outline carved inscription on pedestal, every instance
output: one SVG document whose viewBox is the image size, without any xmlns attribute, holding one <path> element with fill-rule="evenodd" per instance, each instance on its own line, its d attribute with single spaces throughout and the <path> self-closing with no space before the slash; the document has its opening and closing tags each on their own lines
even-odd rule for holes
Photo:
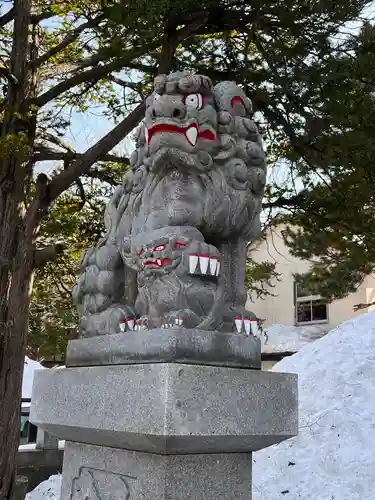
<svg viewBox="0 0 375 500">
<path fill-rule="evenodd" d="M 94 468 L 92 467 L 84 466 L 79 469 L 79 475 L 73 478 L 71 490 L 70 500 L 131 500 L 131 484 L 138 478 L 125 474 L 121 474 Z"/>
</svg>

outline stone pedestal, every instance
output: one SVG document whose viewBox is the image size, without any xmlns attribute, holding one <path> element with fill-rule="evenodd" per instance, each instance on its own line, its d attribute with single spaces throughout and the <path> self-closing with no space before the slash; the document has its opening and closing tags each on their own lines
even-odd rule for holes
<svg viewBox="0 0 375 500">
<path fill-rule="evenodd" d="M 224 359 L 215 366 L 212 356 L 199 364 L 199 356 L 178 355 L 178 340 L 172 343 L 177 361 L 171 362 L 171 351 L 149 357 L 147 345 L 140 363 L 123 348 L 114 348 L 116 364 L 99 364 L 109 358 L 108 342 L 115 339 L 108 337 L 72 341 L 69 350 L 70 360 L 74 365 L 89 364 L 87 356 L 80 355 L 82 345 L 91 345 L 90 363 L 94 366 L 69 366 L 65 369 L 40 371 L 35 374 L 30 420 L 43 429 L 67 441 L 64 459 L 62 500 L 74 499 L 91 500 L 204 500 L 251 500 L 251 486 L 252 452 L 290 438 L 297 434 L 297 379 L 295 375 L 267 372 L 246 368 L 246 360 L 239 344 L 249 342 L 246 337 L 237 336 L 236 350 L 227 352 L 233 366 L 223 366 Z M 248 353 L 247 364 L 254 366 L 254 357 Z M 175 337 L 183 333 L 180 328 Z"/>
</svg>

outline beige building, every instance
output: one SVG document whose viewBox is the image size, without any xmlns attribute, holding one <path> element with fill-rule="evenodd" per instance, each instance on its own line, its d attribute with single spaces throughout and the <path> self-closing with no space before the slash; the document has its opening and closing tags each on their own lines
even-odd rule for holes
<svg viewBox="0 0 375 500">
<path fill-rule="evenodd" d="M 250 298 L 247 305 L 259 318 L 264 319 L 265 332 L 269 331 L 269 339 L 263 339 L 263 348 L 264 368 L 270 366 L 284 355 L 290 354 L 299 350 L 303 345 L 320 337 L 330 330 L 344 321 L 363 314 L 375 306 L 354 312 L 353 307 L 358 304 L 367 304 L 375 301 L 375 276 L 368 276 L 355 292 L 342 299 L 328 303 L 319 296 L 309 294 L 296 285 L 295 275 L 302 274 L 309 270 L 310 263 L 299 259 L 291 255 L 282 237 L 282 232 L 285 227 L 281 225 L 268 231 L 266 238 L 260 241 L 250 249 L 251 258 L 257 262 L 267 261 L 276 263 L 276 270 L 280 275 L 279 281 L 274 281 L 274 286 L 271 290 L 273 296 L 268 296 L 263 299 Z M 290 339 L 285 338 L 288 330 Z M 293 327 L 286 330 L 286 326 Z"/>
</svg>

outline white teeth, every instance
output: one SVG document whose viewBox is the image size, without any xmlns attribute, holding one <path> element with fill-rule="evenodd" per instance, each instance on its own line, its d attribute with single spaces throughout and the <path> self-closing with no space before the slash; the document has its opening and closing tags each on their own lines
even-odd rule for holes
<svg viewBox="0 0 375 500">
<path fill-rule="evenodd" d="M 254 321 L 251 321 L 251 326 L 252 334 L 255 336 L 259 336 L 260 334 L 260 330 L 258 326 L 258 322 L 256 320 L 252 320 Z"/>
<path fill-rule="evenodd" d="M 214 276 L 216 275 L 216 270 L 218 262 L 218 259 L 212 258 L 209 261 L 210 274 Z"/>
<path fill-rule="evenodd" d="M 156 261 L 159 266 L 163 265 L 162 264 L 162 263 L 161 259 L 157 259 L 157 261 Z"/>
<path fill-rule="evenodd" d="M 249 319 L 244 319 L 244 323 L 246 335 L 250 335 L 251 330 L 251 326 L 250 321 Z"/>
<path fill-rule="evenodd" d="M 243 323 L 242 319 L 238 318 L 234 320 L 236 321 L 235 322 L 236 328 L 239 334 L 240 332 L 241 334 L 242 328 L 242 321 Z"/>
<path fill-rule="evenodd" d="M 120 329 L 123 333 L 124 332 L 126 327 L 125 323 L 120 323 Z"/>
<path fill-rule="evenodd" d="M 195 274 L 197 270 L 198 260 L 199 262 L 200 274 L 207 274 L 209 269 L 210 274 L 214 276 L 218 276 L 220 268 L 220 261 L 216 258 L 210 258 L 205 255 L 189 255 L 189 274 Z"/>
<path fill-rule="evenodd" d="M 209 262 L 209 258 L 205 256 L 199 256 L 200 269 L 202 274 L 206 274 L 207 272 Z"/>
<path fill-rule="evenodd" d="M 198 135 L 198 131 L 196 127 L 192 126 L 186 132 L 186 136 L 189 142 L 194 146 L 196 145 Z"/>
<path fill-rule="evenodd" d="M 133 320 L 129 320 L 128 319 L 127 324 L 130 330 L 134 330 L 135 325 L 135 321 Z"/>
<path fill-rule="evenodd" d="M 140 322 L 136 322 L 135 325 L 134 330 L 137 331 L 143 330 L 147 329 L 146 324 Z"/>
<path fill-rule="evenodd" d="M 190 255 L 189 258 L 189 273 L 194 274 L 197 267 L 198 261 L 198 256 L 196 255 Z"/>
<path fill-rule="evenodd" d="M 183 323 L 183 319 L 181 318 L 176 318 L 175 320 L 175 324 L 181 326 Z"/>
</svg>

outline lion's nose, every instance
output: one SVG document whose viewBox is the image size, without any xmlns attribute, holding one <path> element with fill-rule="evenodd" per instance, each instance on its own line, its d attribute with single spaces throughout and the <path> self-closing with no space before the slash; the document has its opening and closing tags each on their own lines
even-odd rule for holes
<svg viewBox="0 0 375 500">
<path fill-rule="evenodd" d="M 172 114 L 173 117 L 176 118 L 182 118 L 184 114 L 182 109 L 178 108 L 174 108 Z"/>
<path fill-rule="evenodd" d="M 169 101 L 166 99 L 161 98 L 156 102 L 153 105 L 150 111 L 151 113 L 151 117 L 154 119 L 166 117 L 167 118 L 183 119 L 186 115 L 186 107 L 184 103 L 173 100 Z"/>
</svg>

